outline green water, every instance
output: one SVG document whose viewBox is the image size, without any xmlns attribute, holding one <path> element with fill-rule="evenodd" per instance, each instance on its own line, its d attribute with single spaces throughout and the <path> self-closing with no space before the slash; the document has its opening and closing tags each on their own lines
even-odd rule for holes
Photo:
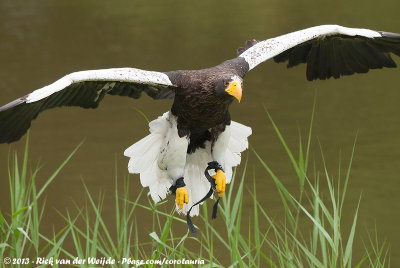
<svg viewBox="0 0 400 268">
<path fill-rule="evenodd" d="M 195 69 L 209 67 L 235 56 L 236 48 L 243 45 L 246 39 L 263 39 L 319 24 L 337 24 L 396 32 L 400 32 L 399 1 L 254 1 L 93 1 L 0 1 L 0 106 L 73 71 L 115 67 L 133 67 L 150 70 L 166 71 L 180 69 Z M 400 108 L 400 69 L 372 71 L 366 75 L 357 75 L 337 80 L 306 82 L 304 66 L 287 70 L 284 64 L 277 65 L 271 61 L 261 65 L 246 76 L 241 104 L 234 103 L 231 108 L 232 119 L 252 127 L 251 144 L 291 190 L 299 188 L 294 171 L 289 169 L 289 161 L 266 116 L 263 106 L 267 107 L 291 147 L 297 148 L 299 127 L 305 137 L 309 122 L 314 98 L 317 97 L 313 135 L 312 160 L 320 161 L 319 139 L 330 170 L 335 176 L 339 160 L 346 167 L 354 140 L 358 132 L 355 157 L 351 176 L 344 220 L 349 226 L 359 197 L 362 192 L 359 225 L 360 237 L 357 242 L 361 250 L 365 230 L 373 230 L 376 224 L 381 239 L 387 239 L 391 246 L 392 264 L 400 264 L 400 233 L 398 229 L 400 222 Z M 39 161 L 46 164 L 41 173 L 45 178 L 80 141 L 85 140 L 84 145 L 47 192 L 47 208 L 45 220 L 46 226 L 63 226 L 63 221 L 54 210 L 74 209 L 73 202 L 81 205 L 85 202 L 82 179 L 95 196 L 100 190 L 105 192 L 105 213 L 114 214 L 113 196 L 115 161 L 121 174 L 125 174 L 127 159 L 122 156 L 124 149 L 148 133 L 147 123 L 135 109 L 141 110 L 152 120 L 170 108 L 171 101 L 154 101 L 147 97 L 136 100 L 117 97 L 107 97 L 96 111 L 73 108 L 57 109 L 43 113 L 32 125 L 30 139 L 32 167 Z M 253 166 L 256 173 L 258 196 L 265 209 L 278 218 L 282 211 L 279 198 L 271 178 L 263 172 L 253 155 L 248 152 L 251 171 L 248 175 L 249 187 L 252 180 Z M 9 195 L 6 165 L 9 151 L 22 148 L 23 141 L 11 145 L 0 145 L 0 210 L 6 213 Z M 141 187 L 137 177 L 132 178 L 132 194 L 136 194 Z M 147 232 L 147 218 L 143 217 L 142 223 L 144 236 Z M 217 228 L 223 228 L 223 223 L 216 221 Z"/>
</svg>

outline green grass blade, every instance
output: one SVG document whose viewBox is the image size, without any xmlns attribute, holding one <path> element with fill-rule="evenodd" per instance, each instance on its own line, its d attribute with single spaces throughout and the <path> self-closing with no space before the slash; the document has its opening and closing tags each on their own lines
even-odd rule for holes
<svg viewBox="0 0 400 268">
<path fill-rule="evenodd" d="M 343 266 L 351 267 L 351 261 L 353 244 L 356 228 L 357 221 L 359 208 L 361 199 L 361 196 L 360 198 L 357 207 L 354 217 L 353 222 L 349 236 L 346 246 L 344 256 L 343 262 Z"/>
</svg>

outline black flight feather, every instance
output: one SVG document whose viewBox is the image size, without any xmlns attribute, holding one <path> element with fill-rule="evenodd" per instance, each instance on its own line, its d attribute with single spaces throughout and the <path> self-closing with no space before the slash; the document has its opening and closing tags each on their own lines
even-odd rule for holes
<svg viewBox="0 0 400 268">
<path fill-rule="evenodd" d="M 308 80 L 321 79 L 323 80 L 331 77 L 338 78 L 344 75 L 351 75 L 355 73 L 366 73 L 370 69 L 379 69 L 384 67 L 393 68 L 397 66 L 391 57 L 390 52 L 400 56 L 400 34 L 381 32 L 382 37 L 370 38 L 359 36 L 348 36 L 339 34 L 326 36 L 308 41 L 298 45 L 283 52 L 274 57 L 274 61 L 278 63 L 288 61 L 287 67 L 289 68 L 297 65 L 301 63 L 307 63 L 307 68 L 306 75 Z"/>
</svg>

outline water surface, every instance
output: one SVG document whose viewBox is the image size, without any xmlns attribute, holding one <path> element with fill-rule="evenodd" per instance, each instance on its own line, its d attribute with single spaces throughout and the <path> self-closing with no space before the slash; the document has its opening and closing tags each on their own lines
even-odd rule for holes
<svg viewBox="0 0 400 268">
<path fill-rule="evenodd" d="M 264 39 L 314 25 L 331 23 L 396 32 L 400 32 L 400 23 L 398 19 L 399 1 L 298 1 L 288 2 L 276 1 L 203 1 L 196 3 L 185 1 L 139 1 L 13 1 L 0 1 L 0 101 L 1 105 L 54 81 L 65 74 L 79 70 L 118 67 L 133 67 L 150 70 L 166 71 L 180 69 L 195 69 L 209 67 L 235 56 L 236 48 L 243 45 L 246 39 Z M 313 135 L 312 160 L 320 161 L 319 140 L 325 155 L 329 169 L 336 177 L 339 158 L 346 167 L 357 132 L 356 152 L 352 170 L 344 219 L 346 226 L 350 225 L 359 196 L 362 192 L 359 226 L 360 234 L 373 229 L 376 224 L 380 236 L 391 244 L 393 265 L 400 262 L 396 253 L 400 251 L 400 177 L 400 105 L 400 69 L 370 71 L 367 75 L 357 75 L 337 80 L 306 82 L 304 66 L 287 70 L 284 64 L 278 65 L 271 61 L 261 65 L 246 76 L 242 102 L 231 106 L 232 119 L 254 128 L 250 143 L 292 191 L 299 187 L 289 161 L 266 116 L 263 106 L 267 108 L 292 148 L 297 148 L 299 127 L 305 137 L 309 125 L 314 97 L 317 96 Z M 147 123 L 135 109 L 142 111 L 152 120 L 169 109 L 172 101 L 154 101 L 146 96 L 138 100 L 108 96 L 98 109 L 63 108 L 45 112 L 32 125 L 30 136 L 30 158 L 34 167 L 38 161 L 45 164 L 41 172 L 41 178 L 46 178 L 77 144 L 84 140 L 84 144 L 46 193 L 47 197 L 46 226 L 63 226 L 63 221 L 55 211 L 74 210 L 74 203 L 84 205 L 83 181 L 94 196 L 100 191 L 105 192 L 105 212 L 111 219 L 114 214 L 113 198 L 115 162 L 121 175 L 126 174 L 127 159 L 122 156 L 124 149 L 148 133 Z M 282 209 L 273 181 L 260 167 L 252 153 L 248 152 L 250 167 L 255 168 L 259 201 L 271 215 L 281 215 Z M 7 175 L 7 159 L 10 149 L 22 153 L 23 141 L 10 145 L 0 145 L 0 208 L 5 214 L 9 208 L 9 195 Z M 135 175 L 132 180 L 132 197 L 142 188 Z M 145 217 L 141 223 L 143 234 L 147 234 L 151 227 Z M 246 176 L 250 188 L 252 181 L 252 171 Z M 216 227 L 223 229 L 223 223 L 216 221 Z M 245 204 L 250 204 L 251 200 L 246 197 Z M 358 244 L 362 250 L 360 238 Z"/>
</svg>

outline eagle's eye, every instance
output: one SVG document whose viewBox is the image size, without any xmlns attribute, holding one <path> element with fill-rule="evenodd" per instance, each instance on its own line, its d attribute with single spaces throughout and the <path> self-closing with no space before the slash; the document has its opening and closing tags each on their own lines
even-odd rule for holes
<svg viewBox="0 0 400 268">
<path fill-rule="evenodd" d="M 225 87 L 229 86 L 229 82 L 225 81 L 224 84 Z"/>
</svg>

